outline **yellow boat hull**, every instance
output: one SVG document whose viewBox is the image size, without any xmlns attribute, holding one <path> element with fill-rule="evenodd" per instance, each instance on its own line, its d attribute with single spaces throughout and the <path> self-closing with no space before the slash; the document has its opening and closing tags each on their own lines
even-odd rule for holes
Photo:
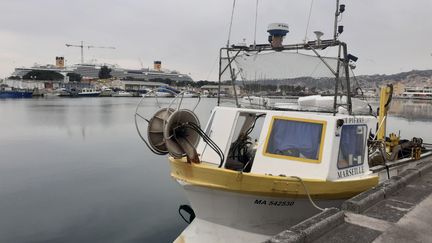
<svg viewBox="0 0 432 243">
<path fill-rule="evenodd" d="M 302 182 L 296 178 L 284 176 L 262 175 L 251 173 L 242 173 L 209 165 L 205 163 L 195 164 L 186 163 L 185 160 L 170 158 L 171 176 L 177 180 L 192 185 L 213 189 L 240 193 L 245 194 L 275 197 L 283 197 L 306 198 L 308 193 L 314 199 L 346 199 L 358 194 L 377 185 L 379 181 L 378 176 L 374 175 L 365 176 L 360 178 L 332 181 L 302 178 Z"/>
</svg>

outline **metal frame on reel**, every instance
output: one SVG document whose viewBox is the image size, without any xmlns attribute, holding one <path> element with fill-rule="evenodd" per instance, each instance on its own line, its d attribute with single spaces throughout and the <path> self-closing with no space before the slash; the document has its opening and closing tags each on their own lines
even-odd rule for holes
<svg viewBox="0 0 432 243">
<path fill-rule="evenodd" d="M 135 127 L 139 136 L 150 150 L 152 152 L 158 155 L 163 155 L 168 154 L 168 150 L 163 148 L 163 146 L 159 148 L 149 141 L 149 135 L 147 140 L 142 134 L 138 125 L 138 117 L 145 121 L 148 125 L 148 130 L 150 127 L 150 125 L 153 119 L 159 119 L 163 122 L 161 127 L 165 127 L 168 119 L 173 113 L 180 110 L 184 96 L 184 92 L 176 93 L 170 90 L 168 91 L 173 93 L 174 97 L 169 104 L 169 107 L 163 108 L 160 104 L 156 94 L 154 90 L 152 90 L 144 95 L 139 102 L 136 107 L 134 115 L 134 119 Z M 159 109 L 152 117 L 153 118 L 148 119 L 144 116 L 139 113 L 139 109 L 145 99 L 149 97 L 153 97 L 152 94 L 156 95 L 155 96 L 156 102 Z M 198 99 L 191 112 L 195 111 L 201 100 L 201 97 L 198 96 Z M 179 103 L 176 109 L 171 108 L 177 99 L 180 99 Z M 162 115 L 162 117 L 158 116 L 158 112 Z M 155 133 L 161 133 L 161 131 L 155 131 Z M 146 132 L 149 133 L 149 131 Z"/>
</svg>

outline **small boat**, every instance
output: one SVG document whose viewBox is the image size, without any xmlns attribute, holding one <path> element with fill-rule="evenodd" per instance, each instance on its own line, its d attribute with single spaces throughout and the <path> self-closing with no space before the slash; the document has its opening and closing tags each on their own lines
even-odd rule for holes
<svg viewBox="0 0 432 243">
<path fill-rule="evenodd" d="M 2 99 L 6 99 L 25 98 L 32 98 L 33 91 L 28 91 L 27 90 L 11 88 L 11 87 L 2 86 L 0 89 L 0 98 Z"/>
<path fill-rule="evenodd" d="M 133 94 L 129 92 L 123 91 L 116 91 L 118 92 L 114 92 L 112 95 L 112 97 L 133 97 Z"/>
<path fill-rule="evenodd" d="M 157 88 L 154 93 L 156 97 L 173 97 L 180 93 L 181 92 L 171 87 L 167 86 L 162 86 L 158 88 Z"/>
<path fill-rule="evenodd" d="M 265 97 L 253 96 L 244 96 L 240 101 L 241 104 L 246 107 L 267 107 L 269 104 L 270 106 L 270 99 Z"/>
<path fill-rule="evenodd" d="M 317 40 L 287 45 L 282 44 L 283 37 L 288 33 L 288 25 L 281 23 L 269 24 L 269 44 L 230 46 L 221 48 L 219 77 L 223 77 L 225 71 L 230 75 L 232 84 L 236 84 L 236 70 L 240 70 L 241 79 L 253 81 L 260 72 L 268 79 L 301 78 L 313 74 L 319 77 L 332 78 L 335 83 L 334 97 L 315 96 L 299 99 L 298 109 L 294 110 L 267 105 L 256 108 L 243 107 L 237 99 L 235 107 L 225 107 L 221 105 L 219 93 L 217 106 L 212 110 L 209 120 L 203 128 L 193 109 L 174 106 L 175 99 L 169 105 L 159 110 L 149 119 L 139 113 L 139 103 L 136 110 L 135 122 L 139 136 L 143 139 L 149 150 L 158 155 L 167 155 L 171 175 L 184 190 L 190 203 L 179 208 L 182 217 L 190 224 L 174 242 L 262 242 L 290 227 L 330 207 L 339 207 L 342 202 L 422 163 L 432 155 L 432 149 L 419 138 L 403 139 L 386 129 L 388 111 L 392 101 L 393 85 L 388 85 L 381 88 L 379 108 L 376 112 L 371 109 L 356 109 L 364 104 L 351 98 L 350 70 L 356 57 L 348 54 L 347 44 L 338 40 L 338 34 L 332 39 L 320 40 L 322 33 L 317 33 Z M 137 120 L 142 118 L 147 124 L 147 138 L 140 132 Z M 255 102 L 259 105 L 265 102 L 258 97 Z M 325 53 L 335 53 L 335 56 L 325 56 Z M 190 214 L 185 218 L 183 213 Z"/>
<path fill-rule="evenodd" d="M 191 91 L 185 91 L 179 94 L 184 98 L 196 98 L 200 96 L 199 94 Z"/>
<path fill-rule="evenodd" d="M 111 97 L 113 94 L 114 93 L 112 89 L 108 88 L 103 88 L 101 91 L 100 95 L 98 96 L 103 97 Z"/>
<path fill-rule="evenodd" d="M 82 88 L 81 91 L 78 92 L 77 96 L 82 97 L 97 97 L 99 96 L 101 92 L 96 90 L 97 89 L 91 88 Z"/>
</svg>

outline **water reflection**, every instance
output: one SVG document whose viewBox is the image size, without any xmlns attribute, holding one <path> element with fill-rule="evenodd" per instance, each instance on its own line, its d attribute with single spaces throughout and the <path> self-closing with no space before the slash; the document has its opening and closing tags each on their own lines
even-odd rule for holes
<svg viewBox="0 0 432 243">
<path fill-rule="evenodd" d="M 134 128 L 133 116 L 138 99 L 132 98 L 84 98 L 80 99 L 50 99 L 0 100 L 0 216 L 0 242 L 171 242 L 186 226 L 177 213 L 178 205 L 187 203 L 181 189 L 169 176 L 169 168 L 166 158 L 153 155 L 139 139 Z M 426 141 L 432 142 L 432 134 L 424 132 L 432 130 L 430 120 L 432 116 L 431 103 L 399 100 L 395 100 L 392 107 L 388 130 L 393 131 L 401 130 L 404 137 L 423 136 Z M 196 111 L 202 125 L 206 123 L 212 109 L 216 104 L 216 99 L 203 99 Z M 157 110 L 155 99 L 146 99 L 142 108 L 143 115 L 149 116 Z M 186 107 L 192 108 L 197 100 L 184 100 Z M 161 106 L 167 105 L 170 99 L 161 99 Z"/>
<path fill-rule="evenodd" d="M 397 99 L 392 101 L 390 112 L 391 115 L 399 117 L 404 118 L 410 121 L 432 121 L 432 101 L 422 100 L 405 100 Z"/>
</svg>

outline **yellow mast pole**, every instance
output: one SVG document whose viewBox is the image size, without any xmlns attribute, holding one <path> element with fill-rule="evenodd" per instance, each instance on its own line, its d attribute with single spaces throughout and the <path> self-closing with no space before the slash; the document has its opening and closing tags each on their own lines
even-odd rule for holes
<svg viewBox="0 0 432 243">
<path fill-rule="evenodd" d="M 385 140 L 386 134 L 386 129 L 387 113 L 390 107 L 390 101 L 392 94 L 393 90 L 393 86 L 390 84 L 391 85 L 383 86 L 381 87 L 380 94 L 379 112 L 378 123 L 377 140 Z"/>
</svg>

